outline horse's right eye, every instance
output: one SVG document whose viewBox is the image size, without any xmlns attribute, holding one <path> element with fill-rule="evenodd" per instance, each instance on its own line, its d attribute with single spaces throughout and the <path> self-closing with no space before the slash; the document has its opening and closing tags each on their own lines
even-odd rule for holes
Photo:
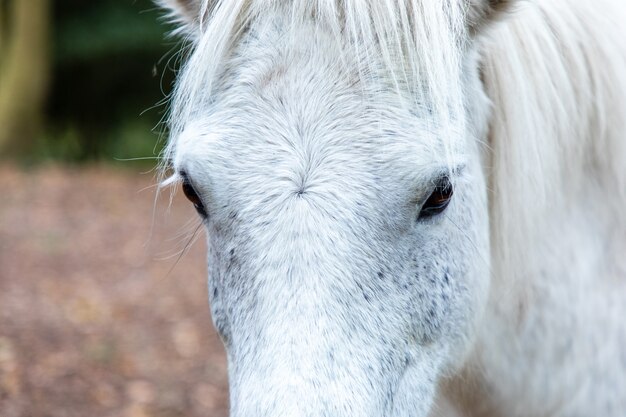
<svg viewBox="0 0 626 417">
<path fill-rule="evenodd" d="M 181 175 L 183 179 L 182 188 L 183 192 L 186 197 L 194 206 L 196 210 L 203 218 L 207 218 L 207 213 L 203 203 L 201 199 L 195 190 L 189 179 L 187 175 L 183 172 Z"/>
</svg>

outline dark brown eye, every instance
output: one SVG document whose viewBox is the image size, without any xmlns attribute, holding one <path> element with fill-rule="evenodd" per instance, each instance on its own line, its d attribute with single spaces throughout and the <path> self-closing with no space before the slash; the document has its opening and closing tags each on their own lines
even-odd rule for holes
<svg viewBox="0 0 626 417">
<path fill-rule="evenodd" d="M 183 180 L 182 184 L 182 188 L 183 192 L 187 199 L 191 202 L 198 213 L 203 217 L 207 217 L 206 211 L 201 199 L 198 195 L 191 183 L 186 173 L 182 172 L 181 175 Z"/>
<path fill-rule="evenodd" d="M 446 209 L 450 202 L 453 195 L 453 189 L 452 185 L 447 177 L 445 177 L 438 182 L 431 194 L 422 206 L 418 219 L 423 219 L 432 217 L 441 213 Z"/>
</svg>

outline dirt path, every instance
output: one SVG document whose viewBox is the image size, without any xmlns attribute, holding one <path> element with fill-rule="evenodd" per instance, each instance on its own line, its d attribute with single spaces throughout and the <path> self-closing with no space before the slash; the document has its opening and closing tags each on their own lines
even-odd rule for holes
<svg viewBox="0 0 626 417">
<path fill-rule="evenodd" d="M 53 167 L 27 172 L 0 165 L 0 416 L 5 417 L 119 417 L 227 416 L 226 372 L 223 349 L 211 323 L 206 297 L 205 282 L 204 238 L 203 234 L 172 270 L 177 254 L 186 243 L 188 234 L 180 235 L 181 230 L 191 231 L 197 223 L 195 211 L 178 195 L 168 213 L 169 193 L 165 192 L 153 211 L 154 195 L 153 176 L 106 168 L 72 169 Z"/>
</svg>

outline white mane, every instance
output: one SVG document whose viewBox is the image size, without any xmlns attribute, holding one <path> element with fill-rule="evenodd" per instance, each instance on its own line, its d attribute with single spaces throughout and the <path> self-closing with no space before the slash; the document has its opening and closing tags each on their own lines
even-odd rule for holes
<svg viewBox="0 0 626 417">
<path fill-rule="evenodd" d="M 491 198 L 493 265 L 496 278 L 517 278 L 518 283 L 542 261 L 528 258 L 527 247 L 547 236 L 546 212 L 565 210 L 576 201 L 606 196 L 603 202 L 610 213 L 605 218 L 621 219 L 622 223 L 613 225 L 618 230 L 626 230 L 625 217 L 617 214 L 626 204 L 626 48 L 621 44 L 626 38 L 626 7 L 622 1 L 566 1 L 528 2 L 519 13 L 487 38 L 481 47 L 483 76 L 486 91 L 493 103 L 489 140 L 491 148 Z"/>
</svg>

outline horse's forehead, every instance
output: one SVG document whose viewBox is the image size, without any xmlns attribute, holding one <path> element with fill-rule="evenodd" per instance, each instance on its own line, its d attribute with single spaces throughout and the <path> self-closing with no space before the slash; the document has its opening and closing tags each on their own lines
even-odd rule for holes
<svg viewBox="0 0 626 417">
<path fill-rule="evenodd" d="M 230 174 L 236 171 L 232 167 L 251 172 L 278 169 L 292 170 L 324 169 L 357 173 L 377 170 L 382 174 L 395 170 L 411 172 L 422 168 L 437 167 L 446 164 L 438 136 L 422 126 L 407 109 L 366 106 L 358 97 L 350 97 L 348 91 L 338 95 L 311 87 L 307 93 L 283 80 L 275 80 L 261 92 L 243 91 L 219 104 L 219 109 L 206 118 L 190 125 L 179 139 L 178 153 L 181 158 L 209 161 L 212 167 Z"/>
<path fill-rule="evenodd" d="M 421 167 L 445 164 L 440 136 L 435 133 L 427 106 L 417 107 L 404 98 L 382 72 L 363 73 L 357 57 L 346 53 L 341 44 L 320 28 L 305 26 L 287 33 L 278 25 L 266 24 L 250 28 L 235 47 L 213 93 L 212 104 L 207 111 L 200 111 L 198 120 L 193 120 L 179 139 L 178 150 L 185 154 L 227 167 L 235 161 L 242 166 L 250 163 L 250 168 L 266 169 L 264 163 L 274 163 L 283 158 L 311 159 L 311 155 L 330 156 L 348 169 L 369 169 L 375 161 L 381 169 L 389 169 L 389 164 L 411 170 Z"/>
<path fill-rule="evenodd" d="M 360 144 L 361 151 L 369 145 L 379 148 L 381 144 L 390 145 L 406 142 L 427 142 L 436 138 L 423 132 L 429 131 L 428 109 L 417 108 L 396 90 L 383 72 L 364 74 L 354 58 L 346 55 L 339 44 L 322 31 L 304 27 L 299 34 L 286 36 L 277 28 L 261 34 L 253 33 L 228 63 L 214 97 L 215 105 L 208 124 L 238 136 L 236 131 L 243 132 L 247 141 L 261 135 L 290 137 L 289 141 L 308 141 L 325 146 L 341 144 L 341 137 L 351 145 Z"/>
</svg>

